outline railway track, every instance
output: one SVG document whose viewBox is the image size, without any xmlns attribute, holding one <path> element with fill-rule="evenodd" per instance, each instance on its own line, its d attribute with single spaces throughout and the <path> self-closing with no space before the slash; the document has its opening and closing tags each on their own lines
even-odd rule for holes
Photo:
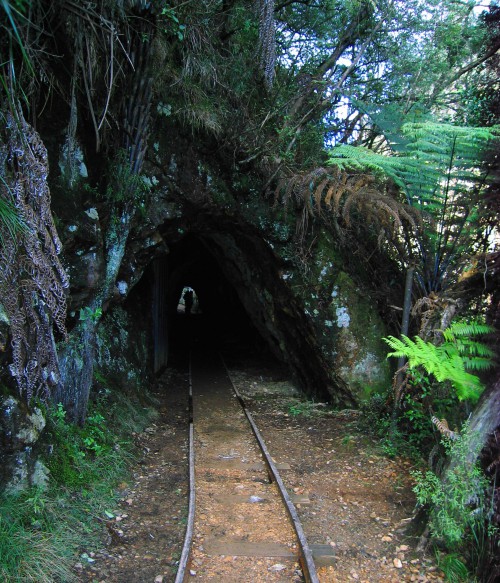
<svg viewBox="0 0 500 583">
<path fill-rule="evenodd" d="M 233 384 L 220 356 L 205 350 L 192 353 L 190 370 L 190 499 L 185 541 L 175 583 L 195 580 L 240 583 L 296 582 L 317 583 L 318 579 L 313 558 L 293 503 L 283 484 L 279 470 L 288 466 L 276 462 L 272 459 L 253 419 Z"/>
</svg>

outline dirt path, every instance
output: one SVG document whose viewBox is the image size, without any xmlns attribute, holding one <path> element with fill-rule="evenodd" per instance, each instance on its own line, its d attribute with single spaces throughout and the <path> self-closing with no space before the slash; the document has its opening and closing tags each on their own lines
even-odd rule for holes
<svg viewBox="0 0 500 583">
<path fill-rule="evenodd" d="M 293 387 L 286 382 L 274 381 L 272 375 L 266 376 L 251 370 L 243 371 L 240 367 L 231 371 L 231 377 L 246 401 L 272 455 L 278 459 L 286 458 L 290 465 L 290 470 L 280 472 L 289 492 L 302 495 L 304 502 L 296 506 L 309 543 L 330 546 L 335 555 L 334 564 L 318 568 L 321 583 L 340 583 L 354 581 L 369 583 L 398 583 L 404 581 L 444 581 L 430 559 L 426 560 L 414 553 L 417 541 L 405 535 L 415 505 L 409 477 L 410 463 L 404 460 L 390 460 L 380 455 L 372 441 L 358 431 L 354 412 L 347 411 L 341 414 L 327 414 L 321 405 L 302 409 L 299 401 L 293 399 Z"/>
<path fill-rule="evenodd" d="M 250 426 L 238 402 L 219 356 L 208 352 L 201 354 L 194 352 L 192 370 L 195 440 L 196 476 L 196 508 L 191 568 L 190 574 L 193 580 L 239 583 L 301 582 L 302 578 L 298 562 L 298 548 L 294 533 L 275 484 L 271 484 L 259 449 L 252 434 Z"/>
<path fill-rule="evenodd" d="M 147 583 L 173 581 L 182 549 L 187 513 L 188 478 L 188 375 L 180 371 L 169 370 L 158 382 L 154 395 L 160 403 L 160 416 L 157 421 L 140 434 L 133 436 L 142 454 L 134 469 L 132 481 L 120 485 L 120 504 L 112 510 L 113 517 L 108 520 L 104 531 L 102 548 L 93 552 L 89 549 L 83 549 L 81 559 L 74 567 L 81 583 L 95 583 L 102 581 L 113 583 Z"/>
<path fill-rule="evenodd" d="M 419 582 L 443 582 L 443 577 L 430 558 L 424 558 L 414 552 L 417 541 L 406 536 L 405 530 L 414 508 L 414 499 L 409 478 L 410 463 L 404 460 L 389 460 L 381 455 L 373 441 L 358 430 L 354 413 L 330 414 L 320 405 L 310 406 L 297 399 L 295 391 L 281 368 L 261 360 L 251 361 L 246 354 L 244 359 L 228 358 L 227 362 L 234 382 L 245 398 L 274 458 L 288 461 L 291 469 L 280 472 L 290 493 L 302 498 L 298 509 L 308 541 L 312 544 L 328 545 L 335 553 L 334 563 L 319 570 L 321 583 L 339 583 L 355 581 L 374 583 Z M 182 547 L 187 511 L 187 387 L 185 374 L 170 371 L 159 383 L 157 395 L 162 401 L 162 415 L 156 424 L 137 437 L 145 455 L 135 470 L 133 483 L 123 486 L 121 504 L 108 524 L 103 548 L 94 553 L 92 564 L 82 560 L 75 566 L 81 583 L 106 581 L 117 583 L 165 583 L 174 581 L 176 568 Z M 254 582 L 250 559 L 247 566 L 229 556 L 226 561 L 232 568 L 239 562 L 242 568 L 236 576 L 219 573 L 217 577 L 203 568 L 203 555 L 194 556 L 202 563 L 193 566 L 193 581 Z M 220 480 L 213 475 L 214 492 L 203 502 L 206 510 L 200 510 L 199 519 L 210 526 L 211 532 L 223 532 L 221 512 L 216 500 L 220 493 Z M 251 525 L 244 524 L 235 536 L 251 533 Z M 282 581 L 297 581 L 297 574 L 292 569 Z M 230 495 L 240 496 L 234 485 Z M 280 558 L 272 563 L 286 565 Z M 200 532 L 199 542 L 205 536 Z"/>
</svg>

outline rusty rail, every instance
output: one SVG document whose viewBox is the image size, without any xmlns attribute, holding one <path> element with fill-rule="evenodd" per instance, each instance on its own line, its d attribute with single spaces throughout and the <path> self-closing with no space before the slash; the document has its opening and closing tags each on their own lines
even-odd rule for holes
<svg viewBox="0 0 500 583">
<path fill-rule="evenodd" d="M 184 542 L 178 569 L 174 583 L 183 583 L 186 577 L 186 573 L 189 568 L 192 541 L 193 537 L 195 512 L 195 466 L 194 443 L 193 403 L 192 381 L 191 368 L 191 356 L 190 354 L 189 365 L 189 503 L 187 524 Z"/>
<path fill-rule="evenodd" d="M 316 570 L 312 553 L 306 538 L 296 509 L 288 493 L 277 468 L 270 454 L 259 430 L 255 423 L 251 414 L 246 407 L 246 403 L 234 384 L 231 377 L 222 355 L 220 355 L 222 361 L 234 392 L 249 422 L 262 453 L 271 478 L 275 482 L 278 487 L 280 495 L 285 505 L 299 543 L 300 562 L 302 570 L 306 583 L 319 583 L 319 579 Z"/>
<path fill-rule="evenodd" d="M 251 414 L 247 409 L 245 401 L 235 386 L 222 356 L 220 357 L 234 392 L 244 412 L 261 451 L 270 477 L 276 484 L 291 521 L 297 538 L 299 549 L 299 560 L 306 583 L 319 583 L 319 580 L 311 551 L 306 538 L 296 509 L 285 487 L 276 465 L 273 461 L 260 432 L 255 423 Z M 193 401 L 191 366 L 191 359 L 190 357 L 189 372 L 189 415 L 190 419 L 189 436 L 189 505 L 188 518 L 185 539 L 177 573 L 175 583 L 183 583 L 188 580 L 191 549 L 194 528 L 195 506 L 195 467 L 194 444 Z"/>
</svg>

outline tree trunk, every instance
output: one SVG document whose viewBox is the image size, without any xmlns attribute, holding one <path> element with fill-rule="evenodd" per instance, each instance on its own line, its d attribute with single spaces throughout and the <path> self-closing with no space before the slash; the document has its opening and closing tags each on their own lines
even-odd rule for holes
<svg viewBox="0 0 500 583">
<path fill-rule="evenodd" d="M 410 265 L 407 270 L 406 276 L 405 287 L 404 301 L 402 321 L 401 328 L 401 335 L 408 336 L 409 328 L 409 323 L 411 307 L 412 291 L 413 286 L 414 266 Z M 397 364 L 398 370 L 402 368 L 405 362 L 404 357 L 400 357 Z M 397 379 L 399 380 L 398 387 L 402 379 Z"/>
<path fill-rule="evenodd" d="M 70 341 L 64 346 L 59 356 L 59 363 L 61 379 L 53 398 L 55 403 L 61 403 L 67 413 L 67 419 L 81 425 L 85 422 L 90 391 L 93 381 L 97 324 L 102 314 L 105 303 L 109 301 L 113 294 L 114 285 L 122 262 L 130 229 L 131 212 L 122 212 L 115 221 L 110 221 L 111 225 L 118 225 L 115 229 L 111 226 L 108 235 L 108 245 L 106 261 L 106 272 L 103 284 L 89 307 L 90 311 L 87 318 L 81 322 L 72 332 Z"/>
<path fill-rule="evenodd" d="M 471 448 L 471 452 L 476 451 L 482 447 L 496 428 L 500 426 L 500 368 L 496 373 L 494 379 L 483 394 L 478 404 L 472 414 L 470 425 L 470 430 L 472 435 Z M 468 461 L 472 463 L 477 460 L 472 458 Z"/>
</svg>

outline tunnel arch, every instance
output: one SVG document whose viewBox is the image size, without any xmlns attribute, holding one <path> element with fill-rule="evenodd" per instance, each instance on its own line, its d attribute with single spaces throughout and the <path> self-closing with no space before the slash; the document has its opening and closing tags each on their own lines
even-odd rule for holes
<svg viewBox="0 0 500 583">
<path fill-rule="evenodd" d="M 186 340 L 182 335 L 186 330 L 176 311 L 178 297 L 186 284 L 197 290 L 205 324 L 204 333 L 213 335 L 208 339 L 212 344 L 222 344 L 240 333 L 250 341 L 264 346 L 289 368 L 299 387 L 309 396 L 343 406 L 355 404 L 345 383 L 327 368 L 311 323 L 281 275 L 284 265 L 256 227 L 232 214 L 212 214 L 199 211 L 192 215 L 184 215 L 182 221 L 166 221 L 159 231 L 169 252 L 154 260 L 148 269 L 153 305 L 152 323 L 155 339 L 155 367 L 165 366 L 171 353 Z"/>
</svg>

